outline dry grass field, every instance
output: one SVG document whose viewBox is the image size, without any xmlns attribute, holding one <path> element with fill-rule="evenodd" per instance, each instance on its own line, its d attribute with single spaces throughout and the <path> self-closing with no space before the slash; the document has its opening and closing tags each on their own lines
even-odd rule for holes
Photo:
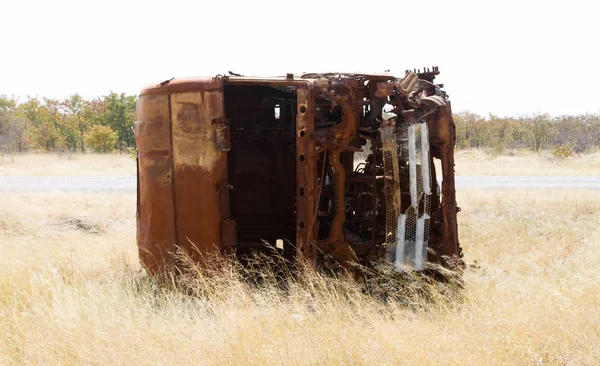
<svg viewBox="0 0 600 366">
<path fill-rule="evenodd" d="M 548 151 L 537 154 L 529 151 L 518 151 L 511 155 L 503 155 L 496 157 L 491 156 L 480 150 L 465 150 L 456 152 L 456 175 L 463 175 L 561 175 L 565 176 L 570 175 L 600 175 L 600 152 L 584 154 L 567 158 L 559 158 L 553 157 Z"/>
<path fill-rule="evenodd" d="M 446 287 L 432 288 L 429 299 L 413 296 L 405 302 L 384 302 L 364 294 L 354 282 L 330 279 L 314 274 L 284 292 L 270 286 L 257 288 L 245 284 L 231 271 L 218 278 L 199 277 L 192 285 L 201 296 L 192 296 L 155 284 L 140 273 L 135 245 L 135 194 L 0 193 L 0 364 L 122 365 L 229 364 L 264 365 L 282 364 L 387 365 L 409 364 L 438 365 L 520 364 L 527 365 L 594 365 L 600 360 L 600 192 L 548 190 L 470 190 L 457 192 L 461 207 L 460 232 L 466 260 L 471 265 L 464 275 L 465 289 L 448 296 Z"/>
<path fill-rule="evenodd" d="M 600 152 L 591 153 L 562 159 L 553 157 L 548 151 L 537 154 L 527 151 L 519 151 L 512 155 L 493 157 L 482 151 L 472 150 L 457 151 L 456 158 L 456 175 L 600 175 Z M 116 176 L 135 175 L 135 162 L 126 154 L 86 154 L 66 153 L 61 155 L 55 154 L 16 154 L 12 156 L 5 154 L 0 160 L 0 176 L 75 176 L 108 175 Z"/>
<path fill-rule="evenodd" d="M 135 161 L 130 158 L 128 154 L 95 154 L 89 153 L 83 154 L 75 153 L 53 154 L 37 154 L 29 153 L 27 154 L 4 154 L 0 161 L 0 176 L 82 176 L 105 175 L 114 176 L 135 175 Z"/>
</svg>

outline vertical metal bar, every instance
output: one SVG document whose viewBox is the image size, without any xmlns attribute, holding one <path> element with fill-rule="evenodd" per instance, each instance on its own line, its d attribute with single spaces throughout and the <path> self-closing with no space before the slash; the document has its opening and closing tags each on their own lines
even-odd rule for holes
<svg viewBox="0 0 600 366">
<path fill-rule="evenodd" d="M 429 238 L 430 224 L 431 198 L 432 191 L 431 172 L 431 163 L 428 125 L 424 122 L 421 126 L 421 147 L 422 169 L 421 168 L 424 195 L 424 212 L 421 220 L 423 221 L 423 227 L 421 235 L 422 239 L 421 241 L 416 243 L 417 247 L 416 258 L 419 258 L 422 264 L 426 262 L 427 258 L 427 250 Z M 419 235 L 419 231 L 417 231 L 417 238 Z M 417 229 L 419 229 L 419 225 L 417 225 Z"/>
<path fill-rule="evenodd" d="M 376 246 L 377 216 L 376 218 L 377 210 L 377 190 L 376 183 L 377 185 L 376 164 L 376 139 L 371 139 L 372 163 L 373 168 L 372 175 L 372 204 L 373 204 L 371 217 L 372 221 L 372 246 Z"/>
<path fill-rule="evenodd" d="M 405 234 L 406 214 L 399 215 L 397 233 L 396 251 L 395 266 L 395 272 L 402 272 L 404 264 L 405 239 Z"/>
<path fill-rule="evenodd" d="M 414 268 L 417 270 L 422 270 L 424 261 L 423 259 L 424 245 L 424 233 L 425 215 L 417 219 L 416 226 L 416 234 L 415 249 Z"/>
<path fill-rule="evenodd" d="M 430 172 L 429 144 L 428 129 L 427 125 L 424 122 L 421 126 L 421 171 L 423 184 L 423 188 L 425 195 L 431 195 Z"/>
<path fill-rule="evenodd" d="M 417 208 L 417 191 L 416 154 L 416 144 L 415 139 L 416 131 L 419 125 L 411 125 L 408 129 L 408 137 L 409 159 L 409 169 L 410 185 L 411 205 L 415 208 Z"/>
<path fill-rule="evenodd" d="M 315 162 L 316 161 L 314 140 L 310 138 L 314 126 L 312 114 L 313 107 L 312 92 L 312 85 L 307 82 L 303 85 L 299 85 L 297 89 L 296 141 L 296 174 L 297 184 L 296 203 L 297 225 L 296 238 L 297 256 L 305 258 L 314 265 L 316 265 L 316 248 L 314 234 L 314 228 L 311 224 L 315 216 L 318 205 L 318 193 L 315 186 L 317 176 Z"/>
</svg>

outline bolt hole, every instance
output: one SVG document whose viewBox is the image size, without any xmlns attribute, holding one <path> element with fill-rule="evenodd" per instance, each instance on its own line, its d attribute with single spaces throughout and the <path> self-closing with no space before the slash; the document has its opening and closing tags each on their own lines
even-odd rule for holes
<svg viewBox="0 0 600 366">
<path fill-rule="evenodd" d="M 305 131 L 303 130 L 301 130 L 299 134 L 301 136 L 299 137 L 304 137 L 305 135 Z"/>
<path fill-rule="evenodd" d="M 303 113 L 305 113 L 307 109 L 306 108 L 305 106 L 301 106 L 300 108 L 300 112 Z"/>
<path fill-rule="evenodd" d="M 302 153 L 299 157 L 300 161 L 304 161 L 305 159 L 305 157 Z"/>
<path fill-rule="evenodd" d="M 299 222 L 299 226 L 300 228 L 304 228 L 304 222 Z"/>
<path fill-rule="evenodd" d="M 304 196 L 304 189 L 302 186 L 299 190 L 300 195 L 303 196 Z"/>
</svg>

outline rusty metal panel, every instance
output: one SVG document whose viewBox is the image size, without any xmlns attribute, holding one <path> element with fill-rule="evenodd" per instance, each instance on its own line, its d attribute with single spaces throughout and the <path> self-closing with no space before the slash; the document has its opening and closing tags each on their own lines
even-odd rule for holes
<svg viewBox="0 0 600 366">
<path fill-rule="evenodd" d="M 454 180 L 454 126 L 447 94 L 433 81 L 438 69 L 408 72 L 403 78 L 388 74 L 354 74 L 332 73 L 267 78 L 225 77 L 167 80 L 143 89 L 135 132 L 140 148 L 138 242 L 140 249 L 152 249 L 140 257 L 147 266 L 158 268 L 175 243 L 193 253 L 197 249 L 205 253 L 217 249 L 243 255 L 262 248 L 261 238 L 292 241 L 295 234 L 297 252 L 290 259 L 306 258 L 314 265 L 332 260 L 346 267 L 354 260 L 366 265 L 384 257 L 396 262 L 397 268 L 409 263 L 418 269 L 426 269 L 425 260 L 446 264 L 461 263 L 457 231 Z M 437 173 L 432 159 L 440 159 L 442 171 Z M 441 191 L 436 186 L 439 175 L 443 177 Z M 355 154 L 369 150 L 371 155 Z"/>
<path fill-rule="evenodd" d="M 170 253 L 174 251 L 175 237 L 170 150 L 169 104 L 167 95 L 157 95 L 141 96 L 138 102 L 135 126 L 136 143 L 139 151 L 138 168 L 139 189 L 138 194 L 137 241 L 141 263 L 152 273 L 160 272 L 170 260 Z"/>
<path fill-rule="evenodd" d="M 173 143 L 174 195 L 178 245 L 192 253 L 212 251 L 222 246 L 220 225 L 223 219 L 228 218 L 228 191 L 219 188 L 227 183 L 227 153 L 218 150 L 216 142 L 216 133 L 217 125 L 211 122 L 223 118 L 223 101 L 222 88 L 171 94 L 171 111 Z"/>
<path fill-rule="evenodd" d="M 398 91 L 403 95 L 407 97 L 412 91 L 419 79 L 416 73 L 409 71 L 406 76 L 402 79 L 398 80 L 395 84 L 397 88 Z"/>
<path fill-rule="evenodd" d="M 182 78 L 166 80 L 162 82 L 156 82 L 147 86 L 142 89 L 141 95 L 153 94 L 157 93 L 162 94 L 203 90 L 221 90 L 222 86 L 222 82 L 220 78 L 218 78 L 203 76 L 205 77 L 186 78 Z"/>
<path fill-rule="evenodd" d="M 315 183 L 315 167 L 314 140 L 310 138 L 313 132 L 314 126 L 311 111 L 313 107 L 309 87 L 304 86 L 297 89 L 297 117 L 296 121 L 297 141 L 296 146 L 297 162 L 296 168 L 297 173 L 296 177 L 297 181 L 297 235 L 296 244 L 299 256 L 302 256 L 311 260 L 316 260 L 316 246 L 314 241 L 316 201 L 318 200 Z"/>
<path fill-rule="evenodd" d="M 458 210 L 456 199 L 454 171 L 455 125 L 452 118 L 450 103 L 448 102 L 439 107 L 433 134 L 430 128 L 430 132 L 431 140 L 435 139 L 440 141 L 439 157 L 442 164 L 442 198 L 443 236 L 444 240 L 443 244 L 439 249 L 439 255 L 449 258 L 460 256 L 461 252 L 458 239 L 458 229 L 456 217 Z"/>
</svg>

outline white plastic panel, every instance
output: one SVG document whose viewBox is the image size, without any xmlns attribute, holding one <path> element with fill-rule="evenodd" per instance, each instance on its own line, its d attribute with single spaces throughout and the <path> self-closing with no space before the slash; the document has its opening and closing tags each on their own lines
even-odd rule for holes
<svg viewBox="0 0 600 366">
<path fill-rule="evenodd" d="M 407 138 L 405 142 L 408 153 L 410 205 L 406 210 L 399 215 L 396 233 L 397 240 L 395 258 L 395 270 L 401 272 L 407 265 L 412 267 L 416 270 L 424 270 L 427 259 L 432 189 L 430 155 L 430 146 L 427 123 L 408 126 Z M 408 158 L 404 154 L 403 159 Z"/>
</svg>

